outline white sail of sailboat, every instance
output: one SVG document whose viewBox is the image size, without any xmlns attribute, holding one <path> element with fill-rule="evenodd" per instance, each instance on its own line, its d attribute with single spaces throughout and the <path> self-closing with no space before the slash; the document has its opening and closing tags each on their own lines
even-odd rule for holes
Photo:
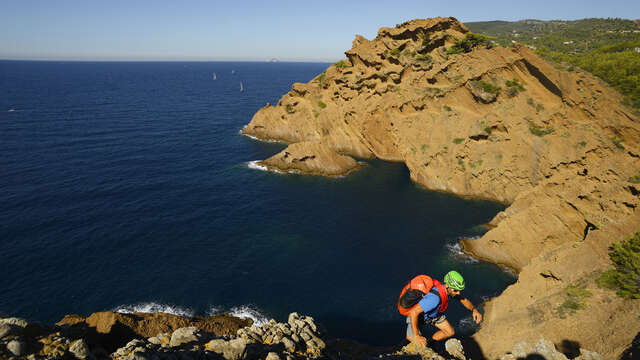
<svg viewBox="0 0 640 360">
<path fill-rule="evenodd" d="M 243 92 L 244 90 L 242 82 L 240 82 L 240 92 Z"/>
<path fill-rule="evenodd" d="M 217 79 L 216 73 L 213 73 L 212 79 L 215 80 Z"/>
</svg>

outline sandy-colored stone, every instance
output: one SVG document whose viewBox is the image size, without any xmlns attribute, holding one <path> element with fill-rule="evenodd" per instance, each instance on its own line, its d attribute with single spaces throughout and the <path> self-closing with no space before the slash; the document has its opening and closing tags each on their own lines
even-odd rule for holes
<svg viewBox="0 0 640 360">
<path fill-rule="evenodd" d="M 183 346 L 183 345 L 192 343 L 197 342 L 199 338 L 197 328 L 192 326 L 193 327 L 186 327 L 175 330 L 172 334 L 169 346 L 174 347 Z"/>
<path fill-rule="evenodd" d="M 17 340 L 12 340 L 7 343 L 6 347 L 8 351 L 12 353 L 14 355 L 19 357 L 25 355 L 26 351 L 26 345 L 23 341 Z"/>
<path fill-rule="evenodd" d="M 484 325 L 474 337 L 488 358 L 496 358 L 509 351 L 510 345 L 523 340 L 534 343 L 542 336 L 554 342 L 574 341 L 609 358 L 617 357 L 640 330 L 638 304 L 617 299 L 613 292 L 597 289 L 592 278 L 608 266 L 607 246 L 640 230 L 640 186 L 627 180 L 640 172 L 640 120 L 621 104 L 622 97 L 600 80 L 581 70 L 568 72 L 555 68 L 524 47 L 486 49 L 481 46 L 468 53 L 447 56 L 446 49 L 465 36 L 467 29 L 453 17 L 410 21 L 391 29 L 382 27 L 373 41 L 357 36 L 342 66 L 333 65 L 309 83 L 297 84 L 274 105 L 259 110 L 242 132 L 258 138 L 294 143 L 307 142 L 323 144 L 340 154 L 405 162 L 412 180 L 428 189 L 502 202 L 510 206 L 492 221 L 493 228 L 479 239 L 464 242 L 465 251 L 519 272 L 519 281 L 487 304 Z M 592 292 L 585 309 L 564 317 L 557 316 L 557 305 L 564 301 L 565 287 L 579 281 Z M 502 88 L 494 98 L 477 91 L 480 80 Z M 507 91 L 506 81 L 516 79 L 525 86 L 522 92 Z"/>
<path fill-rule="evenodd" d="M 87 344 L 83 339 L 80 339 L 75 341 L 71 344 L 69 348 L 69 352 L 79 359 L 85 359 L 90 357 L 91 355 L 90 350 Z"/>
<path fill-rule="evenodd" d="M 85 324 L 92 328 L 95 328 L 98 333 L 108 334 L 116 324 L 121 325 L 127 328 L 136 335 L 144 338 L 148 338 L 163 333 L 170 333 L 180 328 L 192 326 L 203 331 L 213 333 L 218 336 L 234 335 L 240 328 L 251 325 L 251 320 L 237 318 L 226 314 L 222 314 L 206 317 L 199 317 L 189 318 L 171 314 L 161 313 L 140 313 L 130 314 L 111 312 L 97 312 L 85 318 L 78 315 L 67 315 L 56 325 L 66 325 L 71 326 L 81 324 Z"/>
<path fill-rule="evenodd" d="M 353 158 L 338 153 L 325 144 L 314 142 L 299 142 L 291 145 L 281 152 L 259 163 L 269 169 L 286 172 L 296 172 L 308 174 L 331 176 L 339 176 L 344 175 L 356 169 L 359 165 Z"/>
<path fill-rule="evenodd" d="M 227 336 L 234 335 L 240 328 L 251 325 L 251 320 L 238 318 L 225 314 L 221 314 L 208 317 L 197 317 L 191 318 L 165 313 L 141 313 L 129 314 L 110 312 L 97 312 L 85 318 L 77 315 L 68 315 L 56 324 L 64 327 L 66 331 L 73 333 L 86 339 L 90 346 L 98 346 L 110 352 L 122 347 L 133 338 L 142 338 L 146 339 L 160 334 L 171 333 L 180 328 L 191 327 L 219 336 Z M 159 338 L 162 346 L 168 346 L 170 337 L 164 336 Z"/>
</svg>

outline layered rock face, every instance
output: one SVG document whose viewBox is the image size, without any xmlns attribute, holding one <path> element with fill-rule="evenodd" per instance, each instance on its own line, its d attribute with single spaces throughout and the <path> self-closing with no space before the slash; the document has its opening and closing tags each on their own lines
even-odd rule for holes
<svg viewBox="0 0 640 360">
<path fill-rule="evenodd" d="M 242 132 L 261 139 L 316 145 L 314 151 L 405 162 L 414 181 L 429 189 L 502 202 L 511 205 L 492 220 L 493 228 L 480 239 L 463 242 L 466 252 L 519 272 L 519 281 L 486 305 L 485 323 L 475 337 L 489 358 L 506 352 L 513 343 L 523 340 L 535 343 L 541 334 L 554 342 L 575 341 L 608 357 L 620 354 L 640 329 L 640 306 L 637 301 L 623 301 L 595 286 L 594 277 L 609 265 L 607 246 L 640 230 L 640 186 L 627 180 L 640 172 L 640 126 L 636 117 L 619 103 L 622 97 L 601 81 L 579 70 L 566 73 L 543 61 L 525 47 L 497 48 L 476 47 L 468 53 L 450 54 L 446 51 L 469 31 L 453 17 L 410 21 L 393 28 L 381 28 L 373 41 L 357 36 L 344 61 L 335 64 L 307 84 L 297 84 L 274 105 L 259 110 Z M 568 286 L 580 286 L 593 295 L 584 300 L 583 309 L 567 315 L 559 310 L 566 299 Z M 335 155 L 316 162 L 314 171 L 337 168 Z"/>
</svg>

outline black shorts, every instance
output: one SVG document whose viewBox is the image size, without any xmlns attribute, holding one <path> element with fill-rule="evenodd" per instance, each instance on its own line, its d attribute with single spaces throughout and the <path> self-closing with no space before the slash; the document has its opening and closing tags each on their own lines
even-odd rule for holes
<svg viewBox="0 0 640 360">
<path fill-rule="evenodd" d="M 441 313 L 443 314 L 437 314 L 439 315 L 434 318 L 429 318 L 424 316 L 420 316 L 418 326 L 419 328 L 422 322 L 429 324 L 434 325 L 444 322 L 446 318 L 445 314 Z M 413 333 L 411 327 L 411 322 L 410 317 L 406 317 L 407 329 L 406 333 L 408 337 L 413 338 Z"/>
</svg>

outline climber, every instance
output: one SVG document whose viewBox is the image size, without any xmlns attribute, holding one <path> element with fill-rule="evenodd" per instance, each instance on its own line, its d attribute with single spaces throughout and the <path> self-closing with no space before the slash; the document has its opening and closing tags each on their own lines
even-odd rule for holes
<svg viewBox="0 0 640 360">
<path fill-rule="evenodd" d="M 448 305 L 448 297 L 452 296 L 460 301 L 464 307 L 471 311 L 474 321 L 479 324 L 482 320 L 482 315 L 469 300 L 461 296 L 461 292 L 465 287 L 464 279 L 457 271 L 449 271 L 444 278 L 444 284 L 425 275 L 419 275 L 414 278 L 403 288 L 398 301 L 398 311 L 406 317 L 407 328 L 406 335 L 407 340 L 423 346 L 427 346 L 427 339 L 421 335 L 418 324 L 422 321 L 433 325 L 439 329 L 432 336 L 433 341 L 438 341 L 449 338 L 456 333 L 444 314 Z"/>
</svg>

